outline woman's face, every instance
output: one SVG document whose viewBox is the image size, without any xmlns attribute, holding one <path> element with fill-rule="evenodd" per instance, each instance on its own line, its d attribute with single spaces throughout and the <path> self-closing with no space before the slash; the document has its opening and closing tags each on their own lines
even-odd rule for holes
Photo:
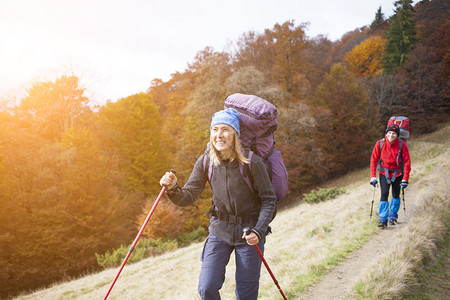
<svg viewBox="0 0 450 300">
<path fill-rule="evenodd" d="M 234 130 L 231 126 L 224 124 L 216 124 L 218 125 L 214 125 L 211 129 L 211 141 L 216 149 L 220 152 L 224 152 L 225 153 L 229 152 L 230 154 L 232 153 L 232 149 L 234 137 Z"/>
<path fill-rule="evenodd" d="M 388 139 L 389 142 L 391 143 L 396 140 L 398 136 L 396 132 L 392 131 L 388 131 L 386 135 Z"/>
</svg>

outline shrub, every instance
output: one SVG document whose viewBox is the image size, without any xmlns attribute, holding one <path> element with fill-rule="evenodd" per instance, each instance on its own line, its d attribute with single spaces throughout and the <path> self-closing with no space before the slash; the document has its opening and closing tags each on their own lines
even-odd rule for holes
<svg viewBox="0 0 450 300">
<path fill-rule="evenodd" d="M 156 240 L 149 238 L 140 240 L 133 251 L 129 258 L 128 262 L 136 262 L 148 257 L 160 255 L 168 251 L 172 251 L 182 247 L 185 247 L 194 242 L 201 242 L 206 236 L 206 230 L 201 227 L 189 233 L 180 234 L 176 239 L 170 240 L 164 240 L 160 238 Z M 107 268 L 120 266 L 129 251 L 129 246 L 122 245 L 117 249 L 113 250 L 110 252 L 108 251 L 104 254 L 100 254 L 96 253 L 97 263 L 102 267 Z"/>
<path fill-rule="evenodd" d="M 189 233 L 184 233 L 178 236 L 177 240 L 179 247 L 185 247 L 195 242 L 200 242 L 204 240 L 207 234 L 207 232 L 203 227 L 199 227 L 198 229 L 193 231 Z"/>
<path fill-rule="evenodd" d="M 334 198 L 341 194 L 345 193 L 344 189 L 333 188 L 327 189 L 319 188 L 318 190 L 314 190 L 307 194 L 303 194 L 303 199 L 308 203 L 316 203 Z"/>
</svg>

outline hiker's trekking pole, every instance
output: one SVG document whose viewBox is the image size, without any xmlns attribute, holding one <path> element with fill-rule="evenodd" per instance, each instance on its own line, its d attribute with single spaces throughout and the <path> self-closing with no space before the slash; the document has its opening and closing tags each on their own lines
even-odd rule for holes
<svg viewBox="0 0 450 300">
<path fill-rule="evenodd" d="M 258 253 L 261 259 L 265 266 L 272 278 L 274 282 L 281 294 L 284 300 L 288 300 L 287 299 L 278 283 L 278 282 L 272 272 L 258 246 L 256 245 L 254 245 L 254 246 Z M 247 235 L 251 233 L 251 231 L 249 227 L 245 227 L 243 230 L 243 232 Z"/>
<path fill-rule="evenodd" d="M 402 195 L 404 207 L 404 212 L 406 213 L 405 203 L 404 188 L 402 188 Z"/>
<path fill-rule="evenodd" d="M 374 199 L 376 186 L 374 186 L 372 201 L 370 215 L 370 219 L 372 216 L 374 202 Z"/>
<path fill-rule="evenodd" d="M 146 218 L 136 237 L 125 258 L 121 265 L 121 266 L 116 276 L 110 286 L 106 294 L 103 299 L 106 300 L 108 297 L 113 287 L 119 276 L 127 261 L 135 247 L 151 216 L 165 191 L 166 187 L 167 186 L 163 186 L 149 213 Z M 172 169 L 169 171 L 175 175 L 176 171 Z"/>
</svg>

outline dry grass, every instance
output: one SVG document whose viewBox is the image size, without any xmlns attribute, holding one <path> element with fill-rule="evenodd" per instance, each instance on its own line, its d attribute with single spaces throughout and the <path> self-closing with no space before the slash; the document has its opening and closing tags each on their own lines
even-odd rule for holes
<svg viewBox="0 0 450 300">
<path fill-rule="evenodd" d="M 368 219 L 373 192 L 368 183 L 368 169 L 347 175 L 343 179 L 330 183 L 330 187 L 344 188 L 348 192 L 332 200 L 315 204 L 302 203 L 291 208 L 280 212 L 272 223 L 273 233 L 267 240 L 265 257 L 285 294 L 291 299 L 298 299 L 302 290 L 316 282 L 331 268 L 370 238 L 376 231 L 377 218 Z M 407 143 L 413 154 L 413 166 L 412 183 L 420 186 L 422 190 L 420 197 L 423 201 L 413 222 L 401 232 L 401 241 L 384 256 L 383 261 L 372 267 L 367 273 L 360 290 L 372 297 L 374 291 L 386 299 L 401 294 L 405 287 L 414 283 L 414 268 L 420 265 L 420 261 L 433 253 L 436 240 L 442 237 L 441 218 L 449 213 L 449 190 L 444 187 L 449 181 L 449 157 L 448 144 L 435 145 L 432 136 L 425 139 Z M 149 258 L 134 264 L 126 264 L 108 299 L 198 299 L 197 288 L 202 242 L 158 257 Z M 102 299 L 118 270 L 114 268 L 19 297 L 19 299 Z M 260 283 L 260 299 L 280 299 L 280 294 L 263 265 Z M 227 278 L 221 291 L 222 299 L 234 299 L 234 259 L 233 256 L 227 268 Z M 390 271 L 395 267 L 395 272 Z"/>
<path fill-rule="evenodd" d="M 201 244 L 197 244 L 157 257 L 146 259 L 138 263 L 130 264 L 125 266 L 108 299 L 196 299 L 197 293 L 195 282 L 200 270 L 199 256 L 201 251 Z M 102 299 L 109 287 L 119 268 L 113 268 L 69 282 L 57 285 L 48 289 L 43 290 L 27 296 L 18 297 L 21 299 Z"/>
<path fill-rule="evenodd" d="M 284 292 L 292 297 L 297 293 L 320 278 L 315 274 L 317 270 L 326 270 L 330 268 L 368 238 L 368 234 L 375 231 L 375 222 L 367 218 L 370 211 L 371 190 L 361 184 L 348 194 L 341 195 L 335 199 L 317 204 L 301 204 L 288 210 L 280 212 L 272 223 L 274 233 L 267 238 L 265 257 Z M 138 263 L 126 265 L 112 291 L 109 299 L 198 299 L 197 290 L 198 277 L 200 270 L 200 263 L 199 259 L 202 247 L 200 243 L 161 256 L 147 259 Z M 25 296 L 18 299 L 99 299 L 103 297 L 118 270 L 114 268 L 65 283 Z M 260 299 L 277 299 L 280 294 L 263 265 L 260 284 Z M 233 256 L 227 269 L 227 277 L 221 292 L 223 299 L 234 299 L 234 260 Z M 302 281 L 303 277 L 310 280 Z"/>
<path fill-rule="evenodd" d="M 417 271 L 422 265 L 424 259 L 433 257 L 436 249 L 436 243 L 444 238 L 446 233 L 446 229 L 444 225 L 444 221 L 449 214 L 449 198 L 445 199 L 440 195 L 437 195 L 424 201 L 421 207 L 419 207 L 420 215 L 414 218 L 413 222 L 400 233 L 400 240 L 394 245 L 373 265 L 369 269 L 360 282 L 355 285 L 355 289 L 362 299 L 394 299 L 399 297 L 407 290 L 409 286 L 417 284 L 415 275 Z"/>
</svg>

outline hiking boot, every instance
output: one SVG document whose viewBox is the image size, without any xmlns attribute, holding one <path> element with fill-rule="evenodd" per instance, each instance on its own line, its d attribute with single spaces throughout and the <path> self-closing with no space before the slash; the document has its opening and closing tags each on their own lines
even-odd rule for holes
<svg viewBox="0 0 450 300">
<path fill-rule="evenodd" d="M 379 227 L 383 229 L 387 227 L 387 222 L 382 222 L 381 220 L 378 224 L 378 228 Z"/>
<path fill-rule="evenodd" d="M 396 225 L 397 223 L 397 219 L 389 219 L 389 225 Z"/>
</svg>

